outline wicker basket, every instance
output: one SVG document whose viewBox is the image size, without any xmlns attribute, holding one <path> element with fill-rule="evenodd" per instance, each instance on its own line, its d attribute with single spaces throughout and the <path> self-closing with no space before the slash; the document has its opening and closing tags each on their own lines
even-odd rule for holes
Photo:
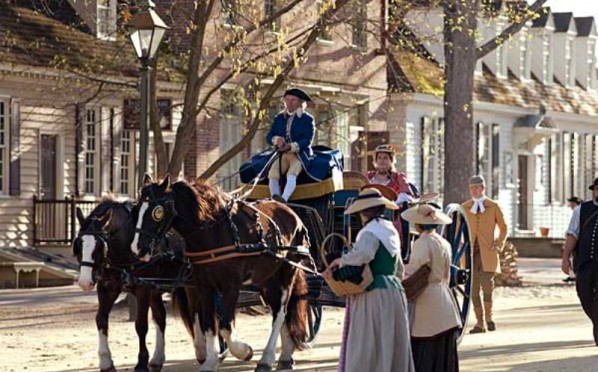
<svg viewBox="0 0 598 372">
<path fill-rule="evenodd" d="M 362 277 L 363 279 L 360 284 L 356 284 L 349 281 L 338 281 L 331 277 L 324 277 L 324 279 L 332 291 L 338 296 L 354 295 L 365 292 L 367 288 L 373 281 L 373 276 L 368 264 L 366 264 L 362 273 Z M 342 239 L 345 246 L 347 245 L 346 238 L 340 234 L 336 233 L 331 233 L 322 241 L 321 247 L 325 247 L 330 238 L 336 236 Z M 326 259 L 325 251 L 322 248 L 320 251 L 322 262 L 327 266 L 329 265 Z"/>
</svg>

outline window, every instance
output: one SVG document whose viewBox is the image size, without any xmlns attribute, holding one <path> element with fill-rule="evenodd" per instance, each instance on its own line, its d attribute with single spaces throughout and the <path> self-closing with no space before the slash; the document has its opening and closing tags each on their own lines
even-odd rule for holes
<svg viewBox="0 0 598 372">
<path fill-rule="evenodd" d="M 229 26 L 235 26 L 239 25 L 238 12 L 237 14 L 236 7 L 234 0 L 221 0 L 222 11 L 223 23 Z"/>
<path fill-rule="evenodd" d="M 265 19 L 267 19 L 276 13 L 278 4 L 277 5 L 277 0 L 264 0 L 264 13 Z M 280 29 L 281 22 L 280 17 L 276 17 L 278 18 L 273 19 L 271 23 L 267 24 L 265 27 L 271 30 L 271 31 L 278 32 Z"/>
<path fill-rule="evenodd" d="M 476 127 L 476 173 L 482 175 L 486 181 L 486 194 L 490 197 L 495 199 L 498 198 L 499 188 L 499 176 L 500 172 L 499 161 L 500 154 L 499 147 L 499 138 L 500 128 L 498 124 L 491 125 L 480 122 Z"/>
<path fill-rule="evenodd" d="M 352 44 L 357 47 L 363 48 L 367 48 L 367 34 L 366 30 L 367 20 L 367 5 L 366 0 L 357 0 L 355 6 L 356 8 L 354 14 L 352 29 Z"/>
<path fill-rule="evenodd" d="M 91 109 L 86 110 L 85 125 L 85 130 L 84 134 L 85 138 L 85 146 L 84 150 L 85 154 L 84 175 L 84 193 L 94 195 L 96 194 L 97 184 L 96 169 L 100 170 L 99 161 L 99 137 L 99 110 Z"/>
<path fill-rule="evenodd" d="M 548 152 L 549 150 L 549 161 L 550 173 L 549 194 L 551 203 L 557 203 L 563 200 L 562 195 L 562 182 L 563 180 L 561 176 L 562 164 L 562 137 L 560 133 L 552 135 L 549 141 Z"/>
<path fill-rule="evenodd" d="M 121 167 L 120 172 L 120 193 L 124 195 L 131 195 L 133 190 L 134 181 L 131 176 L 133 168 L 131 165 L 134 155 L 132 149 L 132 143 L 133 139 L 130 130 L 123 130 L 121 134 L 120 153 L 121 162 L 120 163 Z"/>
<path fill-rule="evenodd" d="M 595 50 L 596 46 L 593 40 L 589 40 L 588 43 L 588 57 L 587 61 L 588 65 L 587 70 L 588 68 L 587 83 L 587 87 L 591 89 L 594 88 L 595 74 L 596 74 L 595 67 L 596 63 L 595 58 Z"/>
<path fill-rule="evenodd" d="M 318 119 L 315 142 L 320 145 L 330 146 L 331 142 L 330 136 L 332 127 L 330 113 L 327 109 L 318 110 L 317 121 Z"/>
<path fill-rule="evenodd" d="M 112 14 L 112 5 L 110 0 L 98 0 L 97 5 L 97 36 L 101 38 L 111 38 L 115 37 L 116 25 L 115 18 Z"/>
<path fill-rule="evenodd" d="M 9 117 L 8 101 L 4 100 L 0 100 L 0 194 L 7 194 L 7 188 L 8 162 L 9 164 L 8 156 L 9 148 L 8 143 Z"/>
<path fill-rule="evenodd" d="M 331 26 L 329 25 L 324 24 L 321 33 L 318 38 L 319 40 L 326 41 L 332 41 L 332 39 Z M 318 12 L 317 17 L 320 18 L 325 11 L 327 11 L 330 5 L 328 2 L 318 2 Z"/>
<path fill-rule="evenodd" d="M 425 116 L 422 120 L 421 136 L 422 134 L 422 173 L 421 177 L 422 183 L 422 192 L 432 192 L 443 193 L 444 179 L 444 122 L 443 118 L 432 119 Z"/>
</svg>

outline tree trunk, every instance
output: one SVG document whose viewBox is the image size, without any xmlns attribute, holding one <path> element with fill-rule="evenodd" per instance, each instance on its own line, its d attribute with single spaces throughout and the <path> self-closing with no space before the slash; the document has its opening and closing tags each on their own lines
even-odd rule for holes
<svg viewBox="0 0 598 372">
<path fill-rule="evenodd" d="M 168 158 L 163 138 L 162 130 L 160 126 L 160 117 L 157 104 L 157 72 L 154 64 L 152 67 L 150 78 L 150 85 L 151 89 L 150 94 L 150 100 L 151 104 L 150 113 L 150 123 L 154 141 L 154 147 L 157 163 L 154 168 L 155 171 L 154 178 L 160 179 L 165 175 L 168 165 Z"/>
<path fill-rule="evenodd" d="M 444 200 L 445 204 L 456 202 L 460 203 L 469 198 L 468 185 L 468 180 L 474 173 L 474 145 L 473 108 L 472 104 L 473 92 L 473 82 L 476 63 L 476 52 L 475 33 L 477 26 L 477 20 L 478 0 L 451 0 L 443 3 L 445 17 L 444 22 L 444 43 L 445 59 L 444 111 L 445 129 Z"/>
</svg>

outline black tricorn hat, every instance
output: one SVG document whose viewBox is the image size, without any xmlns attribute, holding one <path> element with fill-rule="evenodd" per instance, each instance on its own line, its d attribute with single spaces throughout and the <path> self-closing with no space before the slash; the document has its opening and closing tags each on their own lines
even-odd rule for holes
<svg viewBox="0 0 598 372">
<path fill-rule="evenodd" d="M 595 178 L 593 184 L 592 183 L 589 187 L 590 190 L 594 190 L 595 187 L 598 186 L 598 178 Z"/>
<path fill-rule="evenodd" d="M 305 92 L 303 90 L 296 88 L 292 88 L 285 91 L 284 96 L 285 96 L 289 95 L 294 96 L 304 101 L 308 102 L 312 101 L 311 97 Z"/>
</svg>

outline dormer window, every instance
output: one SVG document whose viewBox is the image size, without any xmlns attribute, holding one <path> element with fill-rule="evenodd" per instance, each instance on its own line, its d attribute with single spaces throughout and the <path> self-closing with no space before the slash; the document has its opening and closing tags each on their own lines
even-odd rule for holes
<svg viewBox="0 0 598 372">
<path fill-rule="evenodd" d="M 573 58 L 574 54 L 574 42 L 573 38 L 569 38 L 566 43 L 565 58 L 565 63 L 566 85 L 571 86 L 575 85 L 574 62 Z"/>
<path fill-rule="evenodd" d="M 97 37 L 104 39 L 115 39 L 116 26 L 115 1 L 117 0 L 97 0 Z"/>
</svg>

